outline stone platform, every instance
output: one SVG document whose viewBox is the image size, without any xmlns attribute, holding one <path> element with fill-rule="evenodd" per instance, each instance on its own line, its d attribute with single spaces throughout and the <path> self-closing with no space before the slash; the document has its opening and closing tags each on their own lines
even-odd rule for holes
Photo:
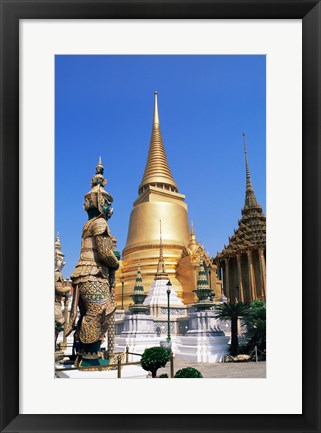
<svg viewBox="0 0 321 433">
<path fill-rule="evenodd" d="M 237 378 L 244 379 L 248 378 L 259 379 L 266 379 L 266 362 L 260 362 L 256 363 L 254 362 L 232 363 L 206 363 L 200 362 L 200 363 L 189 361 L 185 361 L 174 359 L 174 369 L 175 373 L 182 368 L 191 367 L 200 371 L 205 379 L 233 379 Z M 170 368 L 169 363 L 165 367 L 158 370 L 158 375 L 167 373 L 166 374 L 170 375 Z"/>
</svg>

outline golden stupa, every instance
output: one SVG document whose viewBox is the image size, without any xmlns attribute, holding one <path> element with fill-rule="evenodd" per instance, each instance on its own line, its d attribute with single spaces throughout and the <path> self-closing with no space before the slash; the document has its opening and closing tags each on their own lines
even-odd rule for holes
<svg viewBox="0 0 321 433">
<path fill-rule="evenodd" d="M 160 221 L 162 226 L 163 254 L 166 271 L 179 297 L 183 298 L 183 303 L 190 303 L 194 301 L 194 295 L 192 291 L 195 287 L 200 254 L 207 256 L 203 258 L 213 270 L 212 281 L 216 285 L 216 266 L 212 264 L 207 254 L 197 242 L 194 233 L 190 233 L 188 218 L 187 205 L 184 200 L 186 196 L 178 192 L 178 188 L 168 164 L 160 128 L 157 91 L 154 95 L 154 116 L 148 156 L 143 177 L 138 189 L 139 196 L 134 203 L 130 218 L 126 245 L 122 253 L 122 263 L 116 277 L 116 300 L 120 306 L 122 297 L 121 276 L 124 281 L 124 288 L 123 293 L 125 310 L 132 301 L 131 296 L 135 282 L 139 262 L 146 292 L 148 292 L 154 280 L 158 265 L 160 248 L 160 237 L 159 233 Z M 180 271 L 181 279 L 177 273 L 177 267 Z M 186 279 L 186 271 L 190 278 Z M 178 266 L 181 259 L 184 261 Z"/>
</svg>

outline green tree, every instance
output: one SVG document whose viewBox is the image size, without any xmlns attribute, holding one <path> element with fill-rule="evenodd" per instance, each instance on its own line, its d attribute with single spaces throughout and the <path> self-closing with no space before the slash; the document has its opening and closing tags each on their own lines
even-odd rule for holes
<svg viewBox="0 0 321 433">
<path fill-rule="evenodd" d="M 194 368 L 190 367 L 186 367 L 177 371 L 174 377 L 177 378 L 203 378 L 203 377 L 200 371 Z"/>
<path fill-rule="evenodd" d="M 266 348 L 266 305 L 263 301 L 257 300 L 250 304 L 251 315 L 245 319 L 245 323 L 247 327 L 247 336 L 249 339 L 247 346 L 248 350 L 252 350 L 256 346 L 263 352 Z"/>
<path fill-rule="evenodd" d="M 241 318 L 244 320 L 250 317 L 251 313 L 250 305 L 240 302 L 235 303 L 223 303 L 215 306 L 215 317 L 221 320 L 231 320 L 231 355 L 235 357 L 238 353 L 238 319 Z"/>
<path fill-rule="evenodd" d="M 266 320 L 266 305 L 264 301 L 260 300 L 254 300 L 250 305 L 251 314 L 251 318 L 257 319 Z"/>
<path fill-rule="evenodd" d="M 152 347 L 145 350 L 141 358 L 141 365 L 143 369 L 152 373 L 152 377 L 156 379 L 156 374 L 158 369 L 165 366 L 169 359 L 169 352 L 165 348 L 156 346 L 157 347 Z"/>
</svg>

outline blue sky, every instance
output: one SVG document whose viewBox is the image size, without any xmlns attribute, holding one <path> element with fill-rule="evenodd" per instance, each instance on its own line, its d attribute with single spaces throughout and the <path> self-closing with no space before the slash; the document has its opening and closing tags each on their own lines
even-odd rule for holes
<svg viewBox="0 0 321 433">
<path fill-rule="evenodd" d="M 79 257 L 82 227 L 88 218 L 82 206 L 100 155 L 103 161 L 108 182 L 105 188 L 114 198 L 114 214 L 109 223 L 112 233 L 118 238 L 118 250 L 122 250 L 126 243 L 129 218 L 133 202 L 138 196 L 138 189 L 146 163 L 152 126 L 154 90 L 158 90 L 158 97 L 161 128 L 169 165 L 180 192 L 186 195 L 190 221 L 193 221 L 197 238 L 212 256 L 222 249 L 237 226 L 245 196 L 245 169 L 242 132 L 246 133 L 247 146 L 250 170 L 256 196 L 265 211 L 266 185 L 266 71 L 265 56 L 65 56 L 56 56 L 55 65 L 55 232 L 59 231 L 66 261 L 64 276 L 70 276 Z"/>
</svg>

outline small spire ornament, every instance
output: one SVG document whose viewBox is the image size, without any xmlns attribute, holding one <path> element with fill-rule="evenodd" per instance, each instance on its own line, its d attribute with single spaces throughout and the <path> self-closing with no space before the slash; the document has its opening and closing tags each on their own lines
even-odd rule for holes
<svg viewBox="0 0 321 433">
<path fill-rule="evenodd" d="M 213 298 L 214 294 L 213 290 L 209 286 L 207 276 L 204 265 L 203 259 L 201 257 L 200 261 L 198 273 L 197 288 L 193 292 L 197 295 L 198 301 L 193 304 L 198 310 L 206 310 L 213 306 Z"/>
<path fill-rule="evenodd" d="M 147 296 L 147 294 L 145 294 L 144 289 L 142 282 L 142 277 L 141 273 L 140 262 L 139 261 L 137 270 L 137 274 L 135 282 L 134 290 L 131 296 L 134 302 L 134 305 L 130 305 L 129 308 L 132 314 L 137 314 L 141 313 L 146 314 L 148 311 L 148 307 L 143 305 L 144 301 Z"/>
<path fill-rule="evenodd" d="M 165 264 L 163 254 L 162 232 L 162 228 L 161 219 L 160 221 L 160 253 L 157 270 L 155 277 L 155 280 L 168 279 L 168 275 L 166 271 L 165 270 Z"/>
</svg>

